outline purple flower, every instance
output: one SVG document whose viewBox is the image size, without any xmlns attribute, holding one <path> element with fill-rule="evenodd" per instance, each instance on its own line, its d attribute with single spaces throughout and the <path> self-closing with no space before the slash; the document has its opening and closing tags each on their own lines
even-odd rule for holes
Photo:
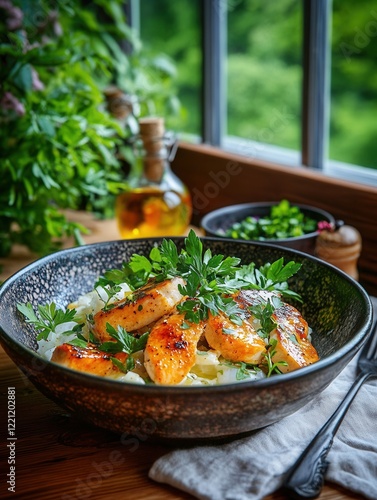
<svg viewBox="0 0 377 500">
<path fill-rule="evenodd" d="M 11 31 L 17 30 L 17 29 L 21 28 L 23 20 L 23 12 L 19 8 L 14 6 L 11 1 L 7 0 L 0 0 L 0 9 L 6 12 L 7 17 L 6 22 L 7 28 Z"/>
<path fill-rule="evenodd" d="M 18 116 L 22 116 L 25 114 L 25 110 L 24 106 L 13 94 L 9 92 L 5 92 L 0 101 L 0 107 L 2 111 L 5 110 L 10 110 L 15 112 Z"/>
<path fill-rule="evenodd" d="M 32 88 L 35 90 L 39 91 L 44 89 L 45 88 L 43 83 L 39 78 L 39 76 L 37 72 L 34 68 L 31 68 L 32 80 Z"/>
<path fill-rule="evenodd" d="M 54 10 L 51 10 L 49 14 L 49 22 L 51 23 L 53 32 L 55 36 L 59 37 L 63 34 L 63 30 L 62 27 L 59 22 L 59 15 L 58 11 Z"/>
</svg>

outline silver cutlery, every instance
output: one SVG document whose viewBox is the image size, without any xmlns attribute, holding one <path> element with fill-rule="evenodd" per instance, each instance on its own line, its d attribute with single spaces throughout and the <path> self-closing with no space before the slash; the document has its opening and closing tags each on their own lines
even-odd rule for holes
<svg viewBox="0 0 377 500">
<path fill-rule="evenodd" d="M 284 492 L 288 497 L 297 499 L 306 498 L 315 498 L 319 496 L 324 483 L 324 478 L 328 465 L 326 458 L 331 447 L 336 433 L 350 405 L 363 383 L 371 377 L 377 376 L 377 319 L 363 348 L 360 354 L 357 365 L 358 371 L 358 376 L 337 409 L 312 440 L 296 462 L 288 472 L 283 484 L 282 488 Z"/>
</svg>

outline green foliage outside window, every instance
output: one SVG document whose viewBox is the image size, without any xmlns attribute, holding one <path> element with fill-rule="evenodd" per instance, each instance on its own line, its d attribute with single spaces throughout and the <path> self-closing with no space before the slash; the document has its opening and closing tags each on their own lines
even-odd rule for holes
<svg viewBox="0 0 377 500">
<path fill-rule="evenodd" d="M 227 95 L 227 134 L 260 142 L 296 150 L 300 149 L 301 131 L 302 47 L 302 0 L 218 0 L 219 9 L 227 9 L 227 49 L 228 53 L 226 65 Z M 377 80 L 374 75 L 377 56 L 377 6 L 370 0 L 332 0 L 331 75 L 330 131 L 329 152 L 330 159 L 377 169 L 377 122 L 375 118 L 377 101 Z M 178 73 L 178 97 L 187 110 L 186 121 L 180 124 L 180 130 L 200 134 L 201 103 L 199 74 L 201 70 L 200 2 L 193 0 L 140 0 L 141 10 L 141 38 L 152 54 L 164 50 L 176 62 Z"/>
</svg>

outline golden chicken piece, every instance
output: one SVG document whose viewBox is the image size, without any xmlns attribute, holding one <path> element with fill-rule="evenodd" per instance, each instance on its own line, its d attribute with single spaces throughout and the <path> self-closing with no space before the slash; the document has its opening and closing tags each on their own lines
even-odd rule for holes
<svg viewBox="0 0 377 500">
<path fill-rule="evenodd" d="M 261 364 L 263 356 L 266 352 L 266 344 L 256 331 L 253 315 L 249 311 L 249 306 L 254 306 L 279 298 L 279 293 L 256 290 L 244 290 L 235 295 L 234 299 L 244 312 L 243 323 L 239 326 L 230 321 L 226 315 L 210 316 L 205 332 L 205 336 L 208 343 L 212 348 L 219 351 L 225 359 L 235 362 L 244 362 L 252 364 Z M 319 358 L 315 348 L 308 339 L 308 325 L 297 309 L 287 303 L 283 303 L 277 307 L 272 315 L 272 319 L 278 325 L 270 334 L 270 339 L 276 339 L 275 353 L 272 358 L 272 362 L 285 361 L 286 365 L 279 365 L 279 369 L 285 373 L 316 362 Z"/>
<path fill-rule="evenodd" d="M 182 300 L 182 296 L 177 286 L 186 284 L 182 278 L 177 277 L 170 280 L 166 280 L 160 283 L 151 283 L 133 293 L 132 300 L 128 299 L 117 302 L 110 310 L 101 310 L 94 315 L 93 321 L 94 323 L 93 332 L 96 338 L 101 342 L 110 341 L 114 340 L 106 330 L 106 323 L 110 324 L 116 329 L 119 325 L 129 332 L 138 330 L 156 321 L 166 314 L 170 313 L 175 306 Z"/>
<path fill-rule="evenodd" d="M 259 335 L 249 320 L 245 317 L 242 324 L 238 325 L 234 323 L 223 312 L 216 315 L 210 314 L 208 320 L 205 330 L 205 337 L 210 347 L 215 350 L 220 352 L 223 357 L 228 360 L 234 362 L 243 362 L 253 364 L 260 364 L 263 355 L 266 351 L 266 345 L 263 339 Z"/>
<path fill-rule="evenodd" d="M 266 350 L 266 345 L 263 339 L 259 336 L 253 323 L 253 317 L 248 309 L 249 306 L 258 303 L 261 299 L 260 291 L 250 290 L 242 290 L 232 297 L 243 311 L 243 324 L 237 325 L 228 318 L 225 314 L 221 313 L 215 316 L 210 314 L 205 331 L 205 337 L 209 345 L 214 349 L 220 352 L 225 359 L 235 362 L 243 362 L 253 364 L 258 364 Z"/>
<path fill-rule="evenodd" d="M 196 359 L 196 351 L 198 342 L 204 330 L 204 323 L 190 323 L 189 328 L 185 328 L 185 323 L 184 314 L 174 313 L 169 316 L 160 320 L 152 329 L 149 335 L 144 354 L 144 366 L 150 377 L 157 385 L 171 385 L 178 384 L 183 381 L 195 363 Z"/>
<path fill-rule="evenodd" d="M 285 361 L 287 365 L 279 365 L 280 371 L 284 373 L 289 372 L 316 362 L 319 358 L 317 351 L 308 339 L 308 324 L 297 309 L 288 304 L 284 303 L 281 307 L 277 308 L 271 318 L 277 323 L 277 327 L 270 333 L 270 339 L 274 339 L 277 341 L 275 349 L 276 353 L 272 357 L 272 362 Z"/>
<path fill-rule="evenodd" d="M 72 369 L 100 376 L 109 377 L 122 373 L 120 369 L 112 362 L 111 357 L 115 357 L 124 364 L 127 357 L 127 353 L 122 353 L 110 354 L 99 350 L 95 344 L 88 343 L 86 348 L 79 347 L 66 343 L 56 347 L 52 356 L 51 361 L 58 363 Z"/>
<path fill-rule="evenodd" d="M 311 364 L 319 360 L 318 354 L 308 338 L 308 324 L 297 309 L 285 302 L 281 306 L 276 308 L 272 316 L 272 320 L 276 322 L 277 326 L 270 334 L 270 339 L 275 339 L 277 343 L 274 349 L 276 352 L 272 359 L 273 362 L 281 361 L 285 361 L 288 365 L 279 365 L 279 370 L 285 373 Z M 261 290 L 248 290 L 240 292 L 236 300 L 243 307 L 259 304 L 279 297 L 278 291 L 272 292 Z"/>
</svg>

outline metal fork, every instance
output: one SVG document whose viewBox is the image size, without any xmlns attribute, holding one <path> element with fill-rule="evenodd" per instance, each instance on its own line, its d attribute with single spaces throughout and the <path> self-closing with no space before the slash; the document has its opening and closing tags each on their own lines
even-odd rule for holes
<svg viewBox="0 0 377 500">
<path fill-rule="evenodd" d="M 327 455 L 332 445 L 336 433 L 351 403 L 362 385 L 368 378 L 377 376 L 377 320 L 376 320 L 368 339 L 360 354 L 357 367 L 359 372 L 358 376 L 343 400 L 340 404 L 337 409 L 316 435 L 287 474 L 282 487 L 285 494 L 291 498 L 301 499 L 302 498 L 315 498 L 319 496 L 324 483 L 324 478 L 328 463 L 326 460 Z"/>
</svg>

